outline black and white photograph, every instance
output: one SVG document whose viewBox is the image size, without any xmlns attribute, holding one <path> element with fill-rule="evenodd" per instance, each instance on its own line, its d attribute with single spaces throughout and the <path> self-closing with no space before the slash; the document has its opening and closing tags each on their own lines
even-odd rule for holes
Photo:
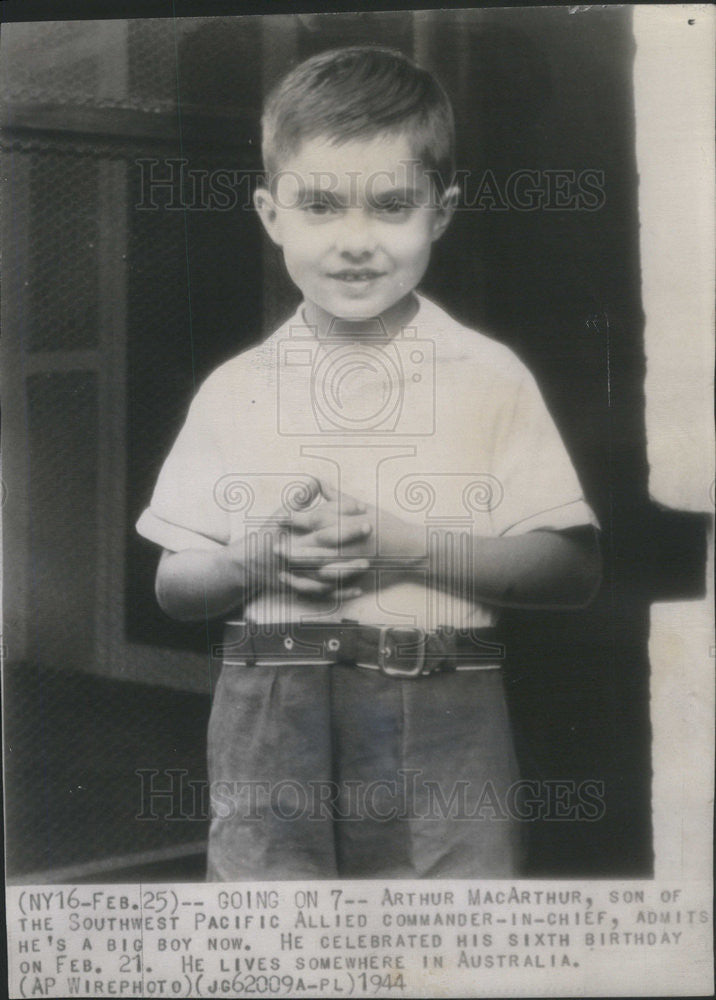
<svg viewBox="0 0 716 1000">
<path fill-rule="evenodd" d="M 707 995 L 713 991 L 714 519 L 714 10 L 707 4 L 337 9 L 275 3 L 58 4 L 53 13 L 10 1 L 0 16 L 0 69 L 4 820 L 9 981 L 11 997 L 179 996 L 388 997 Z"/>
</svg>

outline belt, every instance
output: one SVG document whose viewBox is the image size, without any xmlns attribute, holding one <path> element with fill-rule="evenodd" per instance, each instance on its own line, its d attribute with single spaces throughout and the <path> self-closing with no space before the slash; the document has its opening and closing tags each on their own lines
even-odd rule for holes
<svg viewBox="0 0 716 1000">
<path fill-rule="evenodd" d="M 226 622 L 223 644 L 213 648 L 212 653 L 226 664 L 251 667 L 288 664 L 307 666 L 346 664 L 378 671 L 392 678 L 412 679 L 438 672 L 499 669 L 505 654 L 504 645 L 497 641 L 497 628 L 483 628 L 465 632 L 447 628 L 431 630 L 407 626 L 369 626 L 344 620 L 334 623 L 287 624 L 262 626 L 243 622 Z"/>
</svg>

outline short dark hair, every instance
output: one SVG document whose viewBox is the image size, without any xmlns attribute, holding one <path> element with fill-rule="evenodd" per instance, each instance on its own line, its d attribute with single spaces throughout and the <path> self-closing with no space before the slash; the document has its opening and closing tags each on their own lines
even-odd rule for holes
<svg viewBox="0 0 716 1000">
<path fill-rule="evenodd" d="M 401 53 L 384 47 L 352 46 L 323 52 L 301 63 L 280 81 L 267 99 L 262 120 L 262 148 L 265 170 L 273 176 L 283 160 L 297 151 L 304 140 L 324 135 L 336 143 L 374 136 L 382 132 L 407 133 L 413 145 L 416 157 L 428 171 L 435 174 L 443 190 L 451 184 L 454 173 L 454 122 L 451 104 L 443 88 L 432 74 L 418 66 Z"/>
</svg>

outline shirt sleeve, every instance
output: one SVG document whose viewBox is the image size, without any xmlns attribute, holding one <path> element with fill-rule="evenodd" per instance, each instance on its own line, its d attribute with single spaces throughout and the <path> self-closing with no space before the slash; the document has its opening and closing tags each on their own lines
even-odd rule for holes
<svg viewBox="0 0 716 1000">
<path fill-rule="evenodd" d="M 499 484 L 492 513 L 493 529 L 497 535 L 513 535 L 539 529 L 559 530 L 585 525 L 599 526 L 597 519 L 585 500 L 580 483 L 564 444 L 532 375 L 524 368 L 512 406 L 505 413 L 496 441 L 493 466 Z"/>
<path fill-rule="evenodd" d="M 185 422 L 161 470 L 148 508 L 143 512 L 136 525 L 139 534 L 172 552 L 192 548 L 212 549 L 227 544 L 230 536 L 229 514 L 220 504 L 221 492 L 217 487 L 224 471 L 221 450 L 216 431 L 220 416 L 220 402 L 205 382 L 192 403 Z"/>
</svg>

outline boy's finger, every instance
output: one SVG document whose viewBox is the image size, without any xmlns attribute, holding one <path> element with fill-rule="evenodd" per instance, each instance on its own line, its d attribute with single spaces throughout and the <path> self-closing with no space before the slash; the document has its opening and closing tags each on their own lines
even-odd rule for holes
<svg viewBox="0 0 716 1000">
<path fill-rule="evenodd" d="M 354 598 L 362 595 L 362 589 L 355 587 L 336 587 L 334 582 L 321 582 L 308 577 L 303 577 L 285 571 L 279 574 L 279 580 L 286 586 L 305 597 L 327 597 L 339 602 L 343 600 Z"/>
<path fill-rule="evenodd" d="M 332 585 L 330 582 L 324 582 L 310 577 L 300 576 L 287 571 L 283 571 L 278 574 L 278 581 L 296 592 L 306 596 L 315 595 L 325 595 L 330 592 Z"/>
<path fill-rule="evenodd" d="M 353 576 L 365 572 L 369 567 L 369 560 L 361 559 L 325 564 L 318 569 L 317 575 L 320 579 L 336 581 L 346 580 Z"/>
<path fill-rule="evenodd" d="M 334 523 L 339 515 L 334 504 L 324 504 L 318 507 L 305 511 L 297 511 L 281 519 L 280 523 L 288 525 L 294 530 L 307 532 L 316 530 L 330 523 Z"/>
<path fill-rule="evenodd" d="M 304 482 L 295 483 L 289 494 L 284 498 L 281 506 L 273 513 L 272 520 L 279 524 L 290 524 L 298 513 L 312 506 L 322 495 L 319 481 L 314 477 L 307 477 Z"/>
<path fill-rule="evenodd" d="M 294 504 L 299 507 L 308 507 L 322 494 L 321 484 L 316 477 L 309 476 L 303 490 L 298 492 L 294 500 Z"/>
<path fill-rule="evenodd" d="M 292 531 L 301 532 L 309 532 L 340 523 L 345 523 L 345 518 L 359 516 L 366 513 L 366 505 L 349 498 L 343 498 L 346 500 L 340 506 L 331 500 L 309 510 L 295 511 L 281 515 L 277 520 L 280 525 L 289 527 Z"/>
<path fill-rule="evenodd" d="M 288 510 L 289 515 L 294 512 L 310 507 L 322 494 L 321 485 L 317 478 L 308 475 L 303 482 L 297 482 L 290 491 L 290 495 L 285 497 L 284 502 L 284 508 Z"/>
<path fill-rule="evenodd" d="M 340 503 L 342 513 L 351 515 L 362 514 L 366 512 L 367 508 L 365 504 L 353 498 L 343 494 Z"/>
<path fill-rule="evenodd" d="M 335 548 L 312 546 L 303 546 L 293 545 L 290 550 L 282 553 L 289 566 L 305 569 L 318 569 L 330 562 L 335 563 L 337 554 Z"/>
<path fill-rule="evenodd" d="M 340 524 L 328 526 L 315 531 L 310 538 L 305 538 L 305 542 L 313 544 L 336 546 L 345 545 L 365 538 L 372 533 L 372 526 L 367 522 L 343 519 Z"/>
<path fill-rule="evenodd" d="M 305 532 L 299 539 L 280 538 L 275 541 L 273 551 L 276 556 L 291 561 L 307 556 L 335 562 L 337 550 L 344 550 L 347 546 L 363 541 L 371 534 L 373 529 L 369 522 L 356 518 L 345 518 L 338 524 L 333 524 Z M 359 557 L 359 552 L 354 555 Z"/>
<path fill-rule="evenodd" d="M 332 501 L 337 500 L 340 495 L 339 491 L 324 480 L 322 478 L 319 484 L 321 493 L 327 500 Z"/>
<path fill-rule="evenodd" d="M 363 592 L 359 587 L 351 587 L 349 588 L 337 588 L 330 593 L 330 597 L 334 600 L 339 603 L 345 600 L 356 598 L 361 596 Z"/>
<path fill-rule="evenodd" d="M 366 505 L 347 494 L 341 492 L 321 479 L 320 484 L 321 492 L 326 500 L 334 502 L 339 506 L 344 513 L 351 514 L 365 513 L 366 509 Z"/>
</svg>

